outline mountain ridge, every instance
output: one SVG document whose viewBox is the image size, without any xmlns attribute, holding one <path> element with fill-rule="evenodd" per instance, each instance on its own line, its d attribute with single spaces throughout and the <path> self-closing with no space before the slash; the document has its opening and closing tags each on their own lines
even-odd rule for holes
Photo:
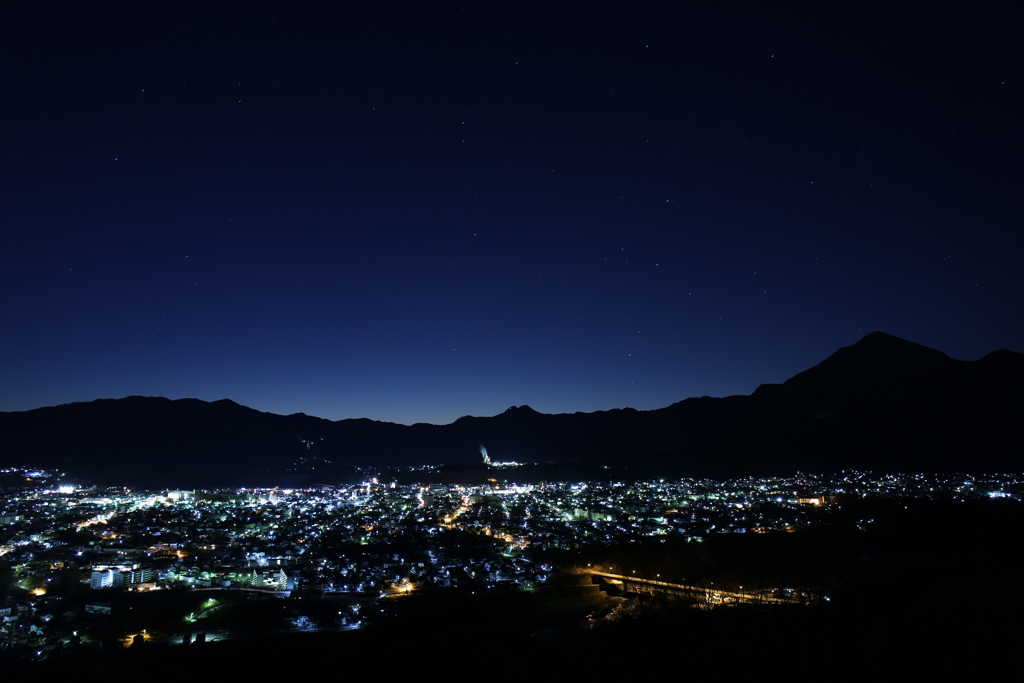
<svg viewBox="0 0 1024 683">
<path fill-rule="evenodd" d="M 464 416 L 445 426 L 420 423 L 408 426 L 357 417 L 333 421 L 297 412 L 287 416 L 258 411 L 225 398 L 214 401 L 133 396 L 0 413 L 0 465 L 29 465 L 64 469 L 99 480 L 153 485 L 163 476 L 169 485 L 229 485 L 243 480 L 271 483 L 288 472 L 329 477 L 342 477 L 343 465 L 399 465 L 480 462 L 479 445 L 485 444 L 494 460 L 607 464 L 688 476 L 753 474 L 782 469 L 834 470 L 855 467 L 898 471 L 1020 469 L 1024 442 L 1016 427 L 1024 417 L 1024 355 L 1001 348 L 976 361 L 959 361 L 933 349 L 876 331 L 782 383 L 760 385 L 752 394 L 723 397 L 691 397 L 655 410 L 616 409 L 586 413 L 541 414 L 528 405 L 513 406 L 492 417 Z"/>
</svg>

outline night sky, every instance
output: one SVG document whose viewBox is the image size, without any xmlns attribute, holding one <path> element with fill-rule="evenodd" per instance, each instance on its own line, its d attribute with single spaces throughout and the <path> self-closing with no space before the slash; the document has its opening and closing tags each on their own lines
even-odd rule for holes
<svg viewBox="0 0 1024 683">
<path fill-rule="evenodd" d="M 858 3 L 644 3 L 587 3 L 345 4 L 345 10 L 293 3 L 13 2 L 0 8 L 0 411 L 138 394 L 230 400 L 269 412 L 443 423 L 527 403 L 543 413 L 662 407 L 690 396 L 748 394 L 760 383 L 781 382 L 876 329 L 970 360 L 1001 347 L 1024 352 L 1024 7 L 1019 3 L 894 3 L 867 10 Z"/>
</svg>

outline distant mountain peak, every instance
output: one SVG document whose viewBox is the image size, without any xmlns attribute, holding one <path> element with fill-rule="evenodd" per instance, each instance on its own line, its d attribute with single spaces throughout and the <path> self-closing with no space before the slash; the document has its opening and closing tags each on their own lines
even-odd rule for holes
<svg viewBox="0 0 1024 683">
<path fill-rule="evenodd" d="M 1007 362 L 1020 363 L 1023 358 L 1024 360 L 1024 355 L 1004 348 L 1000 348 L 985 355 L 980 361 L 988 363 L 999 361 L 1000 362 Z"/>
<path fill-rule="evenodd" d="M 914 349 L 944 356 L 945 354 L 929 347 L 880 331 L 873 331 L 850 346 L 840 348 L 836 353 L 842 352 L 846 349 L 887 349 L 900 350 L 907 352 Z"/>
<path fill-rule="evenodd" d="M 859 344 L 867 342 L 871 343 L 886 342 L 890 342 L 894 341 L 899 342 L 906 342 L 906 340 L 887 333 L 882 331 L 877 330 L 871 332 L 854 344 Z"/>
<path fill-rule="evenodd" d="M 832 357 L 852 355 L 854 351 L 867 356 L 872 362 L 923 363 L 929 364 L 952 360 L 948 355 L 935 349 L 882 332 L 877 331 L 871 333 L 849 347 L 840 348 Z"/>
<path fill-rule="evenodd" d="M 978 372 L 987 373 L 995 380 L 1001 383 L 1012 380 L 1016 373 L 1024 373 L 1024 355 L 1016 352 L 1001 348 L 986 355 L 975 363 Z"/>
<path fill-rule="evenodd" d="M 525 404 L 520 406 L 511 406 L 502 413 L 505 415 L 523 415 L 540 414 L 534 410 L 530 405 Z"/>
<path fill-rule="evenodd" d="M 857 386 L 862 389 L 882 378 L 903 377 L 957 361 L 939 351 L 880 331 L 873 331 L 854 344 L 839 349 L 818 364 L 790 378 L 780 385 L 762 385 L 754 394 L 764 397 L 769 394 L 778 396 L 808 389 L 813 386 Z"/>
</svg>

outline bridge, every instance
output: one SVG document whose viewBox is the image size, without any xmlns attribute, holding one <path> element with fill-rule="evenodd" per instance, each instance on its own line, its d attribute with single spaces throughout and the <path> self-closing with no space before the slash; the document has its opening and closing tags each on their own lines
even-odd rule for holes
<svg viewBox="0 0 1024 683">
<path fill-rule="evenodd" d="M 659 580 L 627 575 L 621 575 L 590 569 L 582 569 L 584 573 L 604 579 L 613 585 L 618 585 L 625 592 L 669 595 L 688 598 L 706 606 L 728 604 L 801 604 L 816 601 L 817 597 L 792 589 L 765 589 L 740 592 L 717 589 L 711 584 L 706 586 L 671 583 Z"/>
</svg>

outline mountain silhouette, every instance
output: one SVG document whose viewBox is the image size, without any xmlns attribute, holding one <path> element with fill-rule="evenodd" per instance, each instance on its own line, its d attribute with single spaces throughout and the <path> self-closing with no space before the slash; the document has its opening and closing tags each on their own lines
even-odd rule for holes
<svg viewBox="0 0 1024 683">
<path fill-rule="evenodd" d="M 486 446 L 493 460 L 629 467 L 635 476 L 734 476 L 856 468 L 886 471 L 1020 471 L 1024 440 L 1019 427 L 1024 421 L 1024 355 L 1000 348 L 977 361 L 958 361 L 936 350 L 880 332 L 874 332 L 781 384 L 760 385 L 750 396 L 690 398 L 653 411 L 626 409 L 554 415 L 540 413 L 527 406 L 513 406 L 493 417 L 465 416 L 448 425 L 400 425 L 361 418 L 332 421 L 299 413 L 286 416 L 260 412 L 226 399 L 215 401 L 132 396 L 0 414 L 0 465 L 58 469 L 80 479 L 145 487 L 275 485 L 285 481 L 334 483 L 355 465 L 481 464 L 480 445 Z"/>
</svg>

